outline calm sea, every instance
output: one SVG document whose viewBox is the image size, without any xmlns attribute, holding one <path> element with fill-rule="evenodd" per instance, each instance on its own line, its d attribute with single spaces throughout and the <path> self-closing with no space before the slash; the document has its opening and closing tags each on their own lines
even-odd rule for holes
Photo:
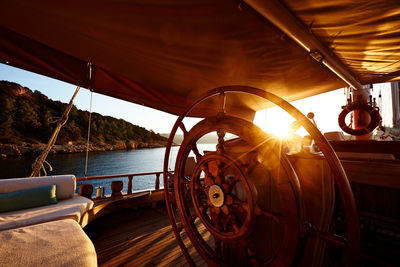
<svg viewBox="0 0 400 267">
<path fill-rule="evenodd" d="M 87 176 L 136 173 L 163 171 L 163 164 L 165 148 L 151 148 L 149 149 L 143 149 L 124 151 L 93 152 L 89 153 L 88 168 Z M 77 177 L 83 177 L 85 168 L 85 153 L 75 153 L 71 154 L 63 154 L 49 155 L 47 161 L 54 167 L 52 172 L 48 171 L 48 175 L 69 174 L 73 174 Z M 34 161 L 35 157 L 16 157 L 12 158 L 0 159 L 0 178 L 28 177 L 31 171 L 31 166 Z M 155 184 L 155 176 L 142 176 L 134 177 L 133 186 L 133 190 L 153 189 Z M 110 186 L 113 180 L 124 180 L 124 187 L 123 191 L 127 191 L 128 178 L 113 178 L 115 179 L 87 181 L 83 183 L 92 183 L 95 188 L 99 186 L 104 186 L 107 194 L 111 194 Z M 179 147 L 173 147 L 171 153 L 169 167 L 173 170 Z M 200 144 L 198 147 L 200 151 L 213 149 L 216 146 L 212 144 Z M 163 187 L 162 174 L 160 181 Z M 77 192 L 79 188 L 77 185 Z"/>
</svg>

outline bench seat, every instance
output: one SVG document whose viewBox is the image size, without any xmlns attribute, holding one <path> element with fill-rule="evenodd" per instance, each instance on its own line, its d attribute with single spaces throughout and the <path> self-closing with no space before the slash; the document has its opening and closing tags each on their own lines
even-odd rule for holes
<svg viewBox="0 0 400 267">
<path fill-rule="evenodd" d="M 72 219 L 79 223 L 83 214 L 93 208 L 93 201 L 84 197 L 83 197 L 77 195 L 72 198 L 61 200 L 56 204 L 21 210 L 0 213 L 0 231 L 9 229 L 31 225 L 46 222 L 57 220 L 66 219 Z"/>
<path fill-rule="evenodd" d="M 0 266 L 93 266 L 97 266 L 97 258 L 95 249 L 93 244 L 77 222 L 71 219 L 55 221 L 18 228 L 2 231 L 0 231 Z"/>
</svg>

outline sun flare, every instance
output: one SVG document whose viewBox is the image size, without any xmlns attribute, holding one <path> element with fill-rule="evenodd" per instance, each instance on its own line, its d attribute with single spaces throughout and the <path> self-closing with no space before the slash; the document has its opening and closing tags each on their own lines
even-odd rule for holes
<svg viewBox="0 0 400 267">
<path fill-rule="evenodd" d="M 286 138 L 291 134 L 290 127 L 289 128 L 290 123 L 282 122 L 280 122 L 274 125 L 276 126 L 269 131 L 267 131 L 278 137 L 282 139 L 285 138 Z"/>
<path fill-rule="evenodd" d="M 277 108 L 272 108 L 267 111 L 265 111 L 264 118 L 258 118 L 254 121 L 258 126 L 266 132 L 271 134 L 282 139 L 288 137 L 292 132 L 290 126 L 295 120 L 289 114 L 284 111 Z"/>
</svg>

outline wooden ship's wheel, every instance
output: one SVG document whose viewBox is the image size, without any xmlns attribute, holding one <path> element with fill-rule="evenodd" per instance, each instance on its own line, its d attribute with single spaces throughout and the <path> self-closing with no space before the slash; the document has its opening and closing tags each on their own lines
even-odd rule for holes
<svg viewBox="0 0 400 267">
<path fill-rule="evenodd" d="M 164 165 L 164 184 L 166 204 L 174 233 L 181 248 L 189 264 L 195 266 L 194 261 L 182 237 L 186 235 L 197 251 L 210 266 L 282 266 L 295 265 L 303 261 L 302 256 L 307 238 L 311 235 L 343 249 L 346 256 L 346 262 L 350 265 L 357 263 L 359 251 L 359 229 L 357 212 L 351 189 L 343 169 L 336 155 L 329 144 L 316 127 L 300 112 L 284 100 L 272 94 L 255 88 L 239 86 L 220 87 L 209 92 L 198 100 L 178 118 L 171 133 L 166 151 Z M 239 118 L 227 115 L 224 110 L 226 94 L 238 92 L 253 94 L 275 103 L 289 113 L 308 131 L 324 155 L 334 176 L 346 218 L 344 235 L 340 236 L 333 233 L 319 230 L 307 220 L 306 209 L 303 200 L 301 187 L 295 170 L 275 139 L 250 122 Z M 199 102 L 219 95 L 221 109 L 214 116 L 205 118 L 188 131 L 182 122 L 185 117 Z M 168 168 L 172 141 L 179 127 L 184 132 L 184 138 L 179 150 L 173 173 Z M 218 140 L 215 150 L 200 152 L 196 144 L 202 137 L 211 133 L 216 133 Z"/>
</svg>

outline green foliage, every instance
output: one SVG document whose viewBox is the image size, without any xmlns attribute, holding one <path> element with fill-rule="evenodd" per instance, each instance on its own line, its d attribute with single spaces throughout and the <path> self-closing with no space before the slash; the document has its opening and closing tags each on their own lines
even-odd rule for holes
<svg viewBox="0 0 400 267">
<path fill-rule="evenodd" d="M 13 121 L 14 123 L 13 117 L 14 103 L 8 98 L 0 98 L 0 111 L 1 109 L 0 116 L 0 142 L 4 139 L 12 139 L 14 135 L 14 131 L 12 129 Z"/>
<path fill-rule="evenodd" d="M 14 121 L 13 125 L 15 129 L 21 133 L 33 134 L 41 125 L 39 121 L 39 117 L 34 107 L 29 99 L 25 97 L 18 97 L 15 102 L 14 115 Z"/>
<path fill-rule="evenodd" d="M 15 83 L 4 81 L 0 81 L 0 143 L 7 143 L 36 142 L 47 142 L 51 135 L 56 125 L 57 121 L 62 115 L 66 108 L 67 104 L 51 100 L 41 93 L 37 91 L 33 92 Z M 139 142 L 151 143 L 161 141 L 166 141 L 167 139 L 152 131 L 148 131 L 144 128 L 130 123 L 121 119 L 116 119 L 109 116 L 103 116 L 97 113 L 93 113 L 91 123 L 91 132 L 90 137 L 92 142 L 99 143 L 103 142 L 110 143 L 114 143 L 118 141 L 126 141 L 131 140 Z M 88 124 L 89 112 L 80 110 L 73 106 L 69 114 L 68 122 L 64 125 L 59 134 L 57 144 L 65 144 L 71 141 L 86 141 Z"/>
</svg>

